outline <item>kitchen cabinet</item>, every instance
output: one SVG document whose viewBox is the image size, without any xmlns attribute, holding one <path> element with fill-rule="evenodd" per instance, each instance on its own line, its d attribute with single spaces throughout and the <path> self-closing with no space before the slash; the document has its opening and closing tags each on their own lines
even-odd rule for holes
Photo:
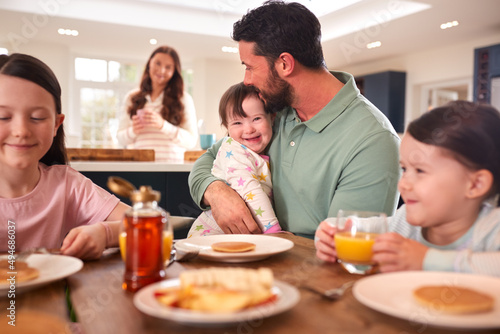
<svg viewBox="0 0 500 334">
<path fill-rule="evenodd" d="M 191 163 L 177 164 L 167 164 L 156 162 L 78 162 L 72 161 L 70 165 L 102 188 L 110 191 L 107 187 L 107 181 L 110 176 L 115 176 L 120 177 L 128 181 L 138 188 L 142 185 L 150 185 L 153 189 L 161 192 L 161 197 L 159 205 L 167 211 L 173 216 L 177 216 L 198 217 L 201 211 L 191 198 L 188 185 L 188 177 L 193 164 Z M 187 230 L 177 230 L 173 232 L 175 238 L 182 238 L 186 236 Z M 130 199 L 119 197 L 122 201 L 130 205 Z"/>
<path fill-rule="evenodd" d="M 491 104 L 492 100 L 492 80 L 497 77 L 500 77 L 500 44 L 474 49 L 474 94 L 473 98 L 474 102 Z"/>
<path fill-rule="evenodd" d="M 189 193 L 188 180 L 189 173 L 185 172 L 177 172 L 173 173 L 163 172 L 80 172 L 101 187 L 109 191 L 106 184 L 109 176 L 117 176 L 127 180 L 133 184 L 138 188 L 142 185 L 150 185 L 153 189 L 161 192 L 161 197 L 159 205 L 169 212 L 171 215 L 182 216 L 196 217 L 202 212 L 194 203 Z M 130 205 L 130 200 L 126 198 L 119 198 L 124 202 Z"/>
<path fill-rule="evenodd" d="M 378 73 L 360 76 L 355 78 L 358 87 L 363 95 L 387 116 L 395 129 L 399 133 L 404 133 L 404 127 L 405 100 L 406 82 L 406 72 L 392 71 L 387 71 Z"/>
</svg>

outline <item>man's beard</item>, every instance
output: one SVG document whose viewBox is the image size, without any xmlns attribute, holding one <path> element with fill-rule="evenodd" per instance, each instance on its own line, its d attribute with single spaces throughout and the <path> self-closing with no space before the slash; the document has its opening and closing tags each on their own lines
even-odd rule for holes
<svg viewBox="0 0 500 334">
<path fill-rule="evenodd" d="M 289 106 L 291 106 L 293 98 L 293 89 L 289 83 L 284 80 L 280 78 L 274 67 L 271 67 L 271 75 L 269 75 L 266 81 L 266 85 L 268 89 L 266 92 L 260 91 L 261 96 L 265 103 L 266 109 L 272 112 L 278 112 Z"/>
</svg>

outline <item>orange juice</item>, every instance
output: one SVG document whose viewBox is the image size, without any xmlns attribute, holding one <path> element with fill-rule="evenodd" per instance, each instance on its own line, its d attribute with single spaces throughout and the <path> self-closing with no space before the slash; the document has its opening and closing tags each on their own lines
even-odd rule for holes
<svg viewBox="0 0 500 334">
<path fill-rule="evenodd" d="M 173 235 L 172 233 L 167 231 L 163 231 L 163 256 L 164 262 L 169 260 L 170 258 L 171 249 L 173 241 Z"/>
<path fill-rule="evenodd" d="M 173 235 L 172 233 L 167 231 L 163 231 L 163 257 L 164 261 L 166 261 L 170 258 L 171 248 L 173 240 Z M 119 245 L 121 256 L 124 262 L 126 259 L 126 239 L 127 233 L 125 232 L 121 232 L 119 236 Z"/>
<path fill-rule="evenodd" d="M 121 256 L 123 261 L 125 261 L 126 257 L 126 239 L 127 233 L 123 231 L 119 235 L 119 245 Z"/>
<path fill-rule="evenodd" d="M 341 232 L 335 234 L 334 238 L 337 252 L 337 257 L 341 260 L 345 262 L 361 264 L 371 264 L 372 252 L 372 248 L 374 241 L 378 234 L 374 233 L 359 232 L 354 235 L 349 232 Z"/>
</svg>

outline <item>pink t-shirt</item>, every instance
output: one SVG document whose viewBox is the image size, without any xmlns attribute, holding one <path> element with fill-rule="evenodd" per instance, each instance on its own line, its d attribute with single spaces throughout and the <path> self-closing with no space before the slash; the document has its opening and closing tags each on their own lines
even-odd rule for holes
<svg viewBox="0 0 500 334">
<path fill-rule="evenodd" d="M 59 248 L 66 235 L 72 228 L 83 225 L 89 225 L 106 219 L 119 202 L 118 198 L 96 185 L 89 179 L 72 168 L 66 165 L 46 166 L 40 162 L 39 167 L 41 174 L 40 180 L 32 192 L 21 197 L 9 199 L 0 198 L 0 252 L 6 252 L 8 248 L 9 233 L 15 237 L 16 252 L 34 247 Z"/>
</svg>

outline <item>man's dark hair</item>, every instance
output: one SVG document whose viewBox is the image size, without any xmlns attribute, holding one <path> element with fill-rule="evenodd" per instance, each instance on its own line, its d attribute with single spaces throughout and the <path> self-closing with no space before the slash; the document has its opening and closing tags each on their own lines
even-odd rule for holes
<svg viewBox="0 0 500 334">
<path fill-rule="evenodd" d="M 321 43 L 321 26 L 319 21 L 315 15 L 304 6 L 296 2 L 288 3 L 281 1 L 267 1 L 261 6 L 250 11 L 234 24 L 232 36 L 233 40 L 238 41 L 255 42 L 255 47 L 254 51 L 255 55 L 267 57 L 266 58 L 271 66 L 281 53 L 285 52 L 289 53 L 300 63 L 308 68 L 317 69 L 321 67 L 326 67 L 323 55 Z"/>
</svg>

